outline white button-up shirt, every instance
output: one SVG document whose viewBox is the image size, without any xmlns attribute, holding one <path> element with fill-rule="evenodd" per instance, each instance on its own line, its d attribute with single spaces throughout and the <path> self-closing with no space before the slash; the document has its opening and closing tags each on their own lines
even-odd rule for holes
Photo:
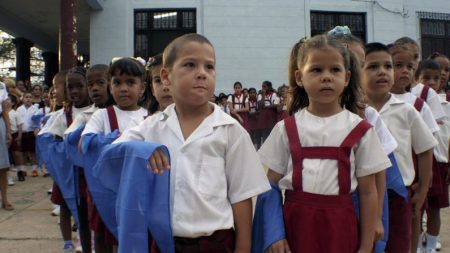
<svg viewBox="0 0 450 253">
<path fill-rule="evenodd" d="M 343 141 L 353 129 L 362 119 L 357 115 L 345 110 L 329 117 L 318 117 L 304 109 L 294 114 L 302 147 L 322 147 L 326 146 L 339 147 Z M 357 178 L 377 173 L 391 166 L 391 164 L 373 128 L 371 128 L 366 133 L 352 149 L 350 154 L 351 170 L 351 191 L 353 192 L 357 186 Z M 276 125 L 258 153 L 262 162 L 272 170 L 284 176 L 279 182 L 280 189 L 293 189 L 292 182 L 293 165 L 289 146 L 289 142 L 286 131 L 284 121 L 280 121 Z M 305 192 L 326 195 L 337 195 L 339 192 L 338 177 L 338 164 L 337 160 L 327 159 L 304 159 L 303 164 L 302 178 L 303 190 Z"/>
<path fill-rule="evenodd" d="M 188 138 L 184 139 L 175 108 L 175 104 L 171 104 L 165 111 L 148 118 L 138 126 L 125 131 L 116 142 L 131 140 L 143 140 L 163 144 L 168 147 L 171 159 L 170 195 L 172 215 L 172 226 L 174 236 L 187 237 L 192 238 L 210 235 L 217 230 L 233 228 L 234 223 L 233 214 L 231 205 L 250 198 L 266 191 L 270 188 L 265 172 L 259 160 L 248 133 L 238 122 L 225 113 L 216 105 L 212 114 L 206 117 Z"/>
</svg>

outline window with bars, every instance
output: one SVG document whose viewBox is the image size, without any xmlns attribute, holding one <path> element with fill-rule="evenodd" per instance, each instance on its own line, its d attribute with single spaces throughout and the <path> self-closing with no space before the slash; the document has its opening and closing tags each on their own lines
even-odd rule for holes
<svg viewBox="0 0 450 253">
<path fill-rule="evenodd" d="M 196 33 L 196 9 L 147 9 L 145 10 L 135 10 L 134 20 L 135 34 L 134 40 L 135 44 L 135 48 L 134 51 L 135 57 L 139 56 L 145 59 L 151 56 L 161 53 L 167 44 L 171 42 L 175 38 L 187 33 Z"/>
<path fill-rule="evenodd" d="M 450 20 L 423 19 L 420 20 L 421 36 L 422 58 L 427 58 L 431 53 L 438 52 L 450 56 Z"/>
<path fill-rule="evenodd" d="M 311 36 L 325 33 L 332 29 L 336 26 L 348 26 L 354 36 L 361 38 L 366 43 L 366 17 L 365 13 L 357 13 L 335 12 L 311 11 L 310 15 L 311 25 Z"/>
</svg>

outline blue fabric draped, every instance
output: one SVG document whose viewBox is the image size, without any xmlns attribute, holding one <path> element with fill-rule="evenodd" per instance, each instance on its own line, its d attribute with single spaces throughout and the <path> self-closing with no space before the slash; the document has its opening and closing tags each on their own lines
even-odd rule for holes
<svg viewBox="0 0 450 253">
<path fill-rule="evenodd" d="M 36 157 L 38 162 L 38 166 L 42 166 L 44 163 L 48 168 L 49 164 L 48 158 L 49 160 L 48 151 L 48 145 L 53 141 L 54 137 L 52 134 L 48 133 L 43 133 L 45 134 L 39 135 L 36 138 L 36 146 L 35 144 L 36 149 L 35 154 L 36 152 Z"/>
<path fill-rule="evenodd" d="M 111 210 L 107 208 L 111 203 L 115 203 L 116 194 L 102 185 L 98 178 L 94 176 L 93 169 L 103 149 L 106 145 L 111 144 L 114 140 L 118 138 L 118 131 L 116 130 L 108 134 L 101 134 L 89 133 L 81 137 L 81 149 L 83 156 L 84 174 L 88 188 L 98 212 L 99 212 L 100 217 L 110 232 L 117 238 L 117 227 L 115 221 L 115 217 L 112 219 L 105 219 Z"/>
<path fill-rule="evenodd" d="M 257 199 L 253 223 L 252 236 L 252 253 L 262 253 L 266 251 L 269 246 L 276 242 L 285 238 L 285 232 L 283 215 L 281 191 L 277 185 L 271 182 L 270 182 L 272 189 L 259 195 Z"/>
<path fill-rule="evenodd" d="M 94 175 L 107 190 L 106 194 L 110 194 L 111 201 L 102 203 L 103 207 L 98 210 L 108 210 L 102 217 L 107 224 L 113 225 L 109 220 L 117 221 L 117 229 L 119 244 L 119 252 L 148 252 L 148 232 L 149 230 L 160 251 L 165 253 L 174 252 L 174 245 L 171 228 L 170 203 L 169 205 L 170 172 L 166 171 L 161 175 L 152 173 L 148 167 L 148 159 L 158 147 L 169 157 L 167 148 L 158 144 L 153 144 L 140 141 L 131 141 L 105 146 L 93 170 Z"/>
<path fill-rule="evenodd" d="M 38 113 L 32 116 L 31 119 L 33 123 L 33 125 L 32 123 L 33 129 L 38 128 L 40 128 L 41 124 L 41 120 L 43 119 L 45 115 L 41 112 L 42 113 Z"/>
<path fill-rule="evenodd" d="M 84 167 L 83 155 L 82 155 L 78 145 L 81 137 L 81 134 L 84 129 L 85 125 L 82 125 L 74 131 L 69 133 L 65 136 L 64 141 L 66 148 L 67 154 L 71 159 L 74 165 L 80 167 Z"/>
<path fill-rule="evenodd" d="M 74 168 L 73 164 L 67 155 L 65 146 L 63 140 L 55 137 L 51 134 L 44 134 L 38 136 L 37 140 L 40 154 L 39 156 L 43 163 L 45 163 L 47 169 L 55 183 L 57 184 L 60 189 L 64 199 L 76 222 L 78 223 L 77 204 L 77 188 L 75 187 Z"/>
<path fill-rule="evenodd" d="M 408 191 L 404 183 L 397 163 L 395 158 L 394 153 L 392 153 L 388 156 L 390 160 L 392 165 L 391 167 L 387 169 L 386 174 L 386 186 L 388 190 L 392 190 L 402 197 L 406 200 L 408 200 Z"/>
<path fill-rule="evenodd" d="M 408 193 L 407 189 L 404 184 L 403 180 L 401 176 L 399 168 L 395 158 L 394 153 L 388 154 L 388 156 L 392 165 L 386 171 L 386 189 L 384 192 L 383 206 L 382 221 L 384 229 L 384 237 L 380 240 L 375 243 L 374 253 L 380 253 L 384 252 L 388 238 L 389 230 L 389 210 L 388 201 L 387 190 L 392 190 L 407 200 Z M 359 219 L 359 196 L 357 191 L 354 191 L 353 197 L 355 208 L 358 217 Z"/>
</svg>

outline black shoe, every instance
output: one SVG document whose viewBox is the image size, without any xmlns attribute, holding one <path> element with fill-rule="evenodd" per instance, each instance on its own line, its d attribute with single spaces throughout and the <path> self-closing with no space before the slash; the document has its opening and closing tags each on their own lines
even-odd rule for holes
<svg viewBox="0 0 450 253">
<path fill-rule="evenodd" d="M 17 174 L 18 181 L 25 181 L 25 176 L 23 171 L 18 171 Z"/>
<path fill-rule="evenodd" d="M 77 223 L 74 223 L 72 227 L 72 232 L 77 232 L 78 228 L 78 227 Z"/>
</svg>

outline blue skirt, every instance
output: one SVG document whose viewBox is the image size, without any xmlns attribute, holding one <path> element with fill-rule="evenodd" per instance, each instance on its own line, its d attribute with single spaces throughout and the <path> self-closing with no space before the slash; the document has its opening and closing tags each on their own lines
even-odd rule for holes
<svg viewBox="0 0 450 253">
<path fill-rule="evenodd" d="M 6 143 L 6 126 L 3 117 L 0 117 L 0 169 L 8 169 L 10 166 L 10 164 L 8 152 L 8 147 Z"/>
</svg>

